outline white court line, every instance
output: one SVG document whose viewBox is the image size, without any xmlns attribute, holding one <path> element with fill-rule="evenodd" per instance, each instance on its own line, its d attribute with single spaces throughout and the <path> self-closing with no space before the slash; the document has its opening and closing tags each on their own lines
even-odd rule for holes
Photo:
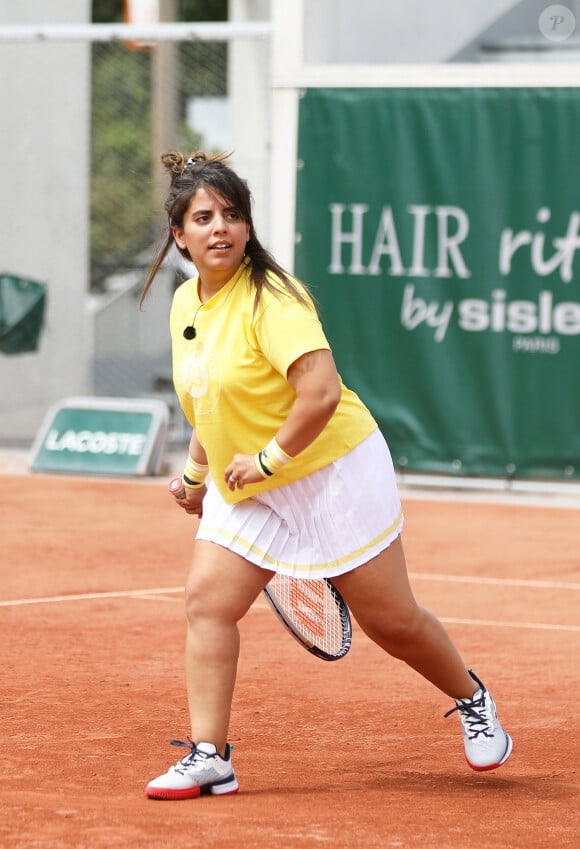
<svg viewBox="0 0 580 849">
<path fill-rule="evenodd" d="M 461 583 L 537 588 L 547 588 L 561 590 L 580 590 L 580 583 L 561 582 L 530 579 L 512 579 L 449 575 L 432 573 L 408 573 L 411 579 L 440 582 Z M 36 604 L 102 599 L 111 598 L 144 597 L 180 593 L 184 592 L 185 587 L 181 586 L 138 590 L 130 590 L 63 595 L 0 601 L 0 607 L 22 606 Z"/>
<path fill-rule="evenodd" d="M 523 629 L 544 630 L 573 632 L 580 632 L 580 626 L 522 622 L 482 620 L 438 617 L 440 621 L 446 624 L 472 625 Z"/>
<path fill-rule="evenodd" d="M 132 590 L 76 594 L 34 598 L 0 601 L 0 607 L 21 606 L 47 603 L 45 604 L 73 601 L 92 600 L 112 598 L 145 597 L 158 594 L 165 594 L 182 593 L 185 587 L 178 587 L 158 588 L 146 590 Z"/>
<path fill-rule="evenodd" d="M 537 579 L 516 579 L 490 578 L 474 576 L 461 576 L 440 574 L 420 573 L 409 573 L 409 578 L 414 579 L 439 582 L 462 583 L 519 587 L 540 588 L 544 588 L 562 590 L 580 590 L 580 583 L 551 581 Z"/>
<path fill-rule="evenodd" d="M 151 601 L 154 596 L 183 593 L 184 586 L 139 590 L 113 591 L 109 592 L 76 594 L 0 601 L 0 607 L 17 607 L 38 604 L 47 604 L 73 601 L 98 600 L 110 598 L 132 598 Z M 543 623 L 484 620 L 461 618 L 449 618 L 439 617 L 444 624 L 452 624 L 540 630 L 546 630 L 566 632 L 580 632 L 580 626 L 551 624 Z M 420 577 L 439 579 L 469 580 L 469 582 L 482 583 L 487 580 L 473 578 L 463 579 L 459 576 L 437 576 L 421 575 Z M 553 587 L 567 589 L 569 585 L 553 582 L 547 582 Z M 527 585 L 535 586 L 537 582 L 520 581 L 514 584 L 518 586 Z M 496 583 L 514 583 L 506 579 L 487 579 Z M 269 605 L 265 604 L 261 605 L 259 602 L 252 607 L 257 608 L 269 609 Z M 158 599 L 166 602 L 170 599 Z"/>
<path fill-rule="evenodd" d="M 181 601 L 181 599 L 164 595 L 146 594 L 148 595 L 131 593 L 126 597 L 133 598 L 137 598 L 143 601 L 159 601 L 171 603 L 175 603 L 177 601 Z"/>
</svg>

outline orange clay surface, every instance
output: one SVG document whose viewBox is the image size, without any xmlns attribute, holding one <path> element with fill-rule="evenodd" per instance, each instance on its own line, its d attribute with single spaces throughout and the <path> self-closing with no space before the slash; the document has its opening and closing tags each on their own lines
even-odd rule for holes
<svg viewBox="0 0 580 849">
<path fill-rule="evenodd" d="M 457 716 L 443 719 L 450 701 L 404 665 L 384 655 L 355 628 L 353 648 L 343 661 L 327 664 L 310 656 L 288 636 L 261 598 L 241 624 L 242 650 L 231 731 L 240 794 L 179 802 L 152 802 L 143 795 L 146 783 L 184 754 L 167 743 L 188 734 L 183 667 L 184 619 L 182 594 L 196 522 L 174 506 L 165 481 L 117 481 L 51 476 L 0 476 L 0 658 L 2 673 L 2 760 L 0 772 L 0 848 L 5 849 L 177 849 L 181 847 L 226 847 L 230 849 L 387 849 L 393 847 L 452 849 L 580 847 L 578 778 L 579 740 L 578 618 L 580 539 L 580 508 L 561 508 L 465 500 L 423 499 L 404 493 L 406 558 L 418 600 L 443 619 L 465 660 L 492 689 L 503 721 L 515 740 L 512 757 L 502 769 L 478 775 L 466 766 Z"/>
</svg>

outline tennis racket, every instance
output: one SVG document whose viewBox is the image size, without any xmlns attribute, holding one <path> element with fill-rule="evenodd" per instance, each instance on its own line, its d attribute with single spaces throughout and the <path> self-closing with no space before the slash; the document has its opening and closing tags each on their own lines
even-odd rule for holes
<svg viewBox="0 0 580 849">
<path fill-rule="evenodd" d="M 320 659 L 328 661 L 338 660 L 346 655 L 350 648 L 352 640 L 352 626 L 350 614 L 346 603 L 339 592 L 328 579 L 307 580 L 276 574 L 264 589 L 264 593 L 275 614 L 293 637 L 308 651 Z M 181 478 L 174 478 L 169 485 L 169 490 L 174 495 L 180 495 L 183 489 L 183 484 Z"/>
<path fill-rule="evenodd" d="M 308 651 L 322 660 L 331 661 L 337 660 L 345 656 L 350 648 L 352 640 L 352 628 L 350 614 L 346 603 L 339 592 L 328 579 L 319 579 L 307 580 L 276 574 L 263 591 L 276 615 L 292 636 Z"/>
</svg>

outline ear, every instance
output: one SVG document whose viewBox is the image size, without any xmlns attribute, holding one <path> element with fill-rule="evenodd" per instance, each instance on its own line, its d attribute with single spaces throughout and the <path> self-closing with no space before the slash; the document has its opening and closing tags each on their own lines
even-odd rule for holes
<svg viewBox="0 0 580 849">
<path fill-rule="evenodd" d="M 184 232 L 183 228 L 176 227 L 172 227 L 171 229 L 175 241 L 178 247 L 182 250 L 186 250 L 186 243 L 184 237 Z"/>
</svg>

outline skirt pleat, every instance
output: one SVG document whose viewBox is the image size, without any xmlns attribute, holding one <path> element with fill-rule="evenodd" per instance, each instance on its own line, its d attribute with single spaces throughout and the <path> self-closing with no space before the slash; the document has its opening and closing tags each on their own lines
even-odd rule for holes
<svg viewBox="0 0 580 849">
<path fill-rule="evenodd" d="M 196 538 L 222 545 L 258 566 L 281 574 L 307 579 L 331 578 L 349 571 L 365 563 L 385 549 L 402 532 L 403 516 L 391 455 L 381 432 L 377 429 L 349 453 L 307 477 L 234 504 L 227 504 L 210 479 L 204 502 L 203 513 Z"/>
</svg>

